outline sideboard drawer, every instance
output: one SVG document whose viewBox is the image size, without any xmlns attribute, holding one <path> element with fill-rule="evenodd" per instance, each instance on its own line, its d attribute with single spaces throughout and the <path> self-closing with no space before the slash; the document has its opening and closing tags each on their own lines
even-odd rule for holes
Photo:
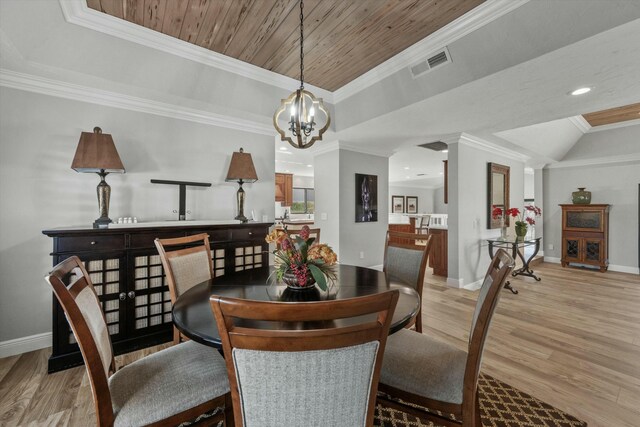
<svg viewBox="0 0 640 427">
<path fill-rule="evenodd" d="M 155 245 L 154 241 L 156 238 L 163 239 L 181 237 L 177 236 L 175 232 L 150 232 L 146 233 L 132 233 L 130 236 L 130 248 L 153 248 Z"/>
<path fill-rule="evenodd" d="M 245 240 L 263 240 L 266 236 L 266 229 L 261 227 L 250 227 L 252 228 L 233 229 L 231 230 L 232 236 L 232 241 Z"/>
<path fill-rule="evenodd" d="M 230 235 L 230 230 L 218 229 L 212 229 L 214 230 L 208 229 L 210 230 L 200 230 L 186 233 L 188 235 L 192 235 L 197 234 L 204 233 L 208 234 L 210 243 L 219 242 L 225 242 L 231 240 Z"/>
<path fill-rule="evenodd" d="M 74 237 L 70 236 L 66 237 L 59 237 L 57 240 L 57 252 L 70 252 L 93 251 L 120 250 L 124 249 L 124 235 L 109 235 L 107 236 L 80 236 Z"/>
</svg>

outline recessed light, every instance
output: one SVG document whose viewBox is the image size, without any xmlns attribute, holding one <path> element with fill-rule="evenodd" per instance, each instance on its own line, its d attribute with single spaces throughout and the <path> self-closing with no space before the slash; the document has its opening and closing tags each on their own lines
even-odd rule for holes
<svg viewBox="0 0 640 427">
<path fill-rule="evenodd" d="M 286 148 L 288 147 L 280 147 L 280 150 L 285 151 L 289 150 Z"/>
<path fill-rule="evenodd" d="M 404 167 L 404 170 L 408 170 L 411 168 L 407 166 L 408 167 Z"/>
<path fill-rule="evenodd" d="M 406 176 L 406 179 L 410 179 L 410 176 Z"/>
<path fill-rule="evenodd" d="M 569 93 L 574 96 L 585 94 L 591 91 L 592 88 L 590 87 L 583 87 L 573 90 L 573 91 Z"/>
<path fill-rule="evenodd" d="M 438 173 L 441 175 L 443 175 L 443 172 Z"/>
<path fill-rule="evenodd" d="M 440 151 L 443 153 L 448 153 L 448 149 L 446 149 L 444 150 Z"/>
<path fill-rule="evenodd" d="M 290 173 L 290 170 L 285 170 L 285 173 Z"/>
<path fill-rule="evenodd" d="M 313 165 L 309 164 L 308 163 L 307 167 L 313 167 Z"/>
</svg>

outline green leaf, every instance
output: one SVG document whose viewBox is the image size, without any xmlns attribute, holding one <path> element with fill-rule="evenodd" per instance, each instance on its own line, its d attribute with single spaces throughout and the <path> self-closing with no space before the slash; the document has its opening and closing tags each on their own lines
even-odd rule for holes
<svg viewBox="0 0 640 427">
<path fill-rule="evenodd" d="M 309 264 L 308 266 L 311 273 L 313 277 L 318 285 L 323 291 L 327 291 L 327 285 L 326 278 L 322 271 L 317 266 L 313 264 Z"/>
</svg>

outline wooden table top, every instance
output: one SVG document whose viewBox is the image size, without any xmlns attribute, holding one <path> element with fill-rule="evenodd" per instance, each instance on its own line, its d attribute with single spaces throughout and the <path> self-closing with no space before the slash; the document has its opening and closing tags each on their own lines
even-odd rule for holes
<svg viewBox="0 0 640 427">
<path fill-rule="evenodd" d="M 209 302 L 210 295 L 214 295 L 260 301 L 284 301 L 292 303 L 303 301 L 313 301 L 352 298 L 375 294 L 398 288 L 400 294 L 389 333 L 394 333 L 404 327 L 416 316 L 420 306 L 420 295 L 410 286 L 402 283 L 389 281 L 383 272 L 369 268 L 346 265 L 336 265 L 337 282 L 327 293 L 318 289 L 297 291 L 289 289 L 284 285 L 275 283 L 269 276 L 272 269 L 258 269 L 239 272 L 229 277 L 220 277 L 200 283 L 178 297 L 173 308 L 173 323 L 186 336 L 195 341 L 212 347 L 221 348 L 221 343 L 217 328 Z M 363 319 L 344 319 L 336 321 L 336 325 L 345 325 Z M 289 325 L 293 328 L 312 328 L 313 325 Z M 256 323 L 250 325 L 255 327 Z"/>
</svg>

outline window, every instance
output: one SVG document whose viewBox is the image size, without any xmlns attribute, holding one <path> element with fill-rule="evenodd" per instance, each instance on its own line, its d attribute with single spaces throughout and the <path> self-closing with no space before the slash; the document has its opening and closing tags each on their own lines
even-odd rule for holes
<svg viewBox="0 0 640 427">
<path fill-rule="evenodd" d="M 310 188 L 297 188 L 293 187 L 293 199 L 291 207 L 291 214 L 314 214 L 315 200 L 314 189 Z"/>
</svg>

